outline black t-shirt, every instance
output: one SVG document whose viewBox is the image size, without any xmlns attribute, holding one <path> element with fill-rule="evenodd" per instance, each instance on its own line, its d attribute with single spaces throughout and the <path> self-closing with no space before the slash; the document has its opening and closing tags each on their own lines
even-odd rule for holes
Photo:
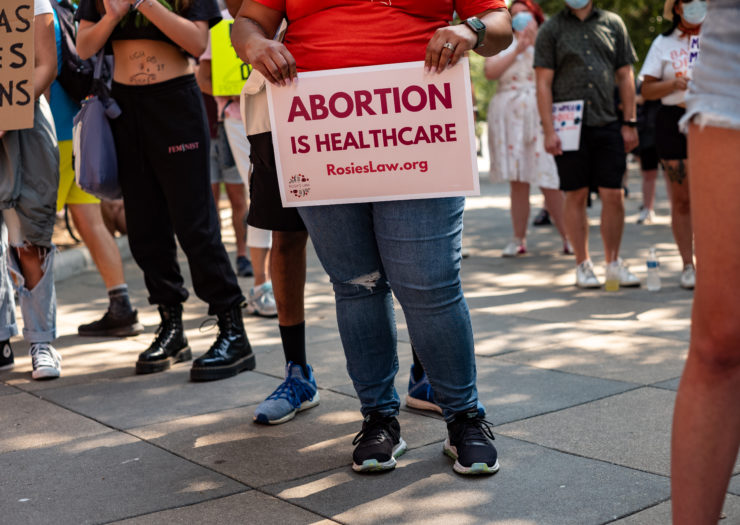
<svg viewBox="0 0 740 525">
<path fill-rule="evenodd" d="M 116 40 L 128 40 L 145 39 L 163 41 L 178 46 L 142 14 L 132 9 L 116 26 L 108 40 L 107 45 Z M 192 21 L 207 21 L 210 28 L 222 19 L 216 0 L 191 0 L 190 6 L 178 13 L 185 18 Z M 76 21 L 85 20 L 92 22 L 98 22 L 102 17 L 96 6 L 96 0 L 81 0 L 75 16 Z M 163 5 L 171 7 L 176 0 L 159 0 Z"/>
</svg>

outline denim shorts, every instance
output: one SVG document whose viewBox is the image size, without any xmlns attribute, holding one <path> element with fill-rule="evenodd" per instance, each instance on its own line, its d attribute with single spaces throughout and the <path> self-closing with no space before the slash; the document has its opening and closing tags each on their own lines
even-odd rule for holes
<svg viewBox="0 0 740 525">
<path fill-rule="evenodd" d="M 688 123 L 693 120 L 697 125 L 736 129 L 740 129 L 740 44 L 740 0 L 711 0 L 708 4 L 708 13 L 702 27 L 699 57 L 694 68 L 686 100 L 687 111 L 680 123 L 684 131 Z"/>
</svg>

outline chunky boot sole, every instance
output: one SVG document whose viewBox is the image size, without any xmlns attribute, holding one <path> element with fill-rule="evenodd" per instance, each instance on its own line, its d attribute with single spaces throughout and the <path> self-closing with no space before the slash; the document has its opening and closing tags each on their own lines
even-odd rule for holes
<svg viewBox="0 0 740 525">
<path fill-rule="evenodd" d="M 160 372 L 169 369 L 172 364 L 192 360 L 192 353 L 190 347 L 186 345 L 186 347 L 177 352 L 175 355 L 166 359 L 155 361 L 136 361 L 136 374 L 147 374 Z"/>
<path fill-rule="evenodd" d="M 83 331 L 78 331 L 78 335 L 88 337 L 88 336 L 95 337 L 127 337 L 139 335 L 144 332 L 144 327 L 140 322 L 132 324 L 105 330 Z"/>
<path fill-rule="evenodd" d="M 232 377 L 243 371 L 252 370 L 256 367 L 256 359 L 254 353 L 250 351 L 250 354 L 242 358 L 230 365 L 207 367 L 195 367 L 191 368 L 190 380 L 194 382 L 201 382 L 217 380 Z"/>
</svg>

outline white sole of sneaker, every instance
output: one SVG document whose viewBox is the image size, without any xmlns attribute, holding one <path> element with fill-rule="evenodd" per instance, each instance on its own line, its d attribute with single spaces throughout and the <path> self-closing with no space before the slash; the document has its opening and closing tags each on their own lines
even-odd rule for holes
<svg viewBox="0 0 740 525">
<path fill-rule="evenodd" d="M 44 379 L 54 379 L 60 377 L 61 368 L 43 367 L 37 369 L 32 372 L 32 378 L 37 380 Z"/>
<path fill-rule="evenodd" d="M 14 363 L 11 363 L 6 365 L 0 366 L 0 371 L 4 371 L 11 370 L 15 367 Z"/>
<path fill-rule="evenodd" d="M 394 469 L 397 464 L 396 458 L 400 457 L 407 449 L 407 444 L 401 437 L 399 442 L 393 449 L 391 458 L 385 462 L 379 462 L 375 459 L 367 460 L 360 465 L 353 463 L 352 468 L 356 472 L 362 472 L 366 473 L 371 472 L 377 472 Z"/>
<path fill-rule="evenodd" d="M 443 413 L 441 408 L 437 405 L 431 402 L 423 400 L 418 399 L 407 395 L 405 400 L 406 406 L 415 409 L 419 410 L 432 411 L 441 414 Z"/>
<path fill-rule="evenodd" d="M 456 447 L 451 445 L 448 437 L 445 441 L 443 448 L 443 453 L 456 461 L 453 466 L 454 471 L 460 474 L 467 475 L 492 475 L 499 471 L 500 467 L 498 460 L 491 467 L 486 463 L 473 463 L 470 467 L 466 467 L 459 463 Z"/>
</svg>

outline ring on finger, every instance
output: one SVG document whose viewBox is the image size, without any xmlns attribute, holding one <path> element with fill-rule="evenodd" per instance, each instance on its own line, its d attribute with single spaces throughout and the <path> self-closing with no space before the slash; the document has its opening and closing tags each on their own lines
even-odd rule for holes
<svg viewBox="0 0 740 525">
<path fill-rule="evenodd" d="M 454 52 L 455 47 L 452 43 L 448 42 L 447 42 L 441 47 L 448 49 L 452 52 Z"/>
</svg>

